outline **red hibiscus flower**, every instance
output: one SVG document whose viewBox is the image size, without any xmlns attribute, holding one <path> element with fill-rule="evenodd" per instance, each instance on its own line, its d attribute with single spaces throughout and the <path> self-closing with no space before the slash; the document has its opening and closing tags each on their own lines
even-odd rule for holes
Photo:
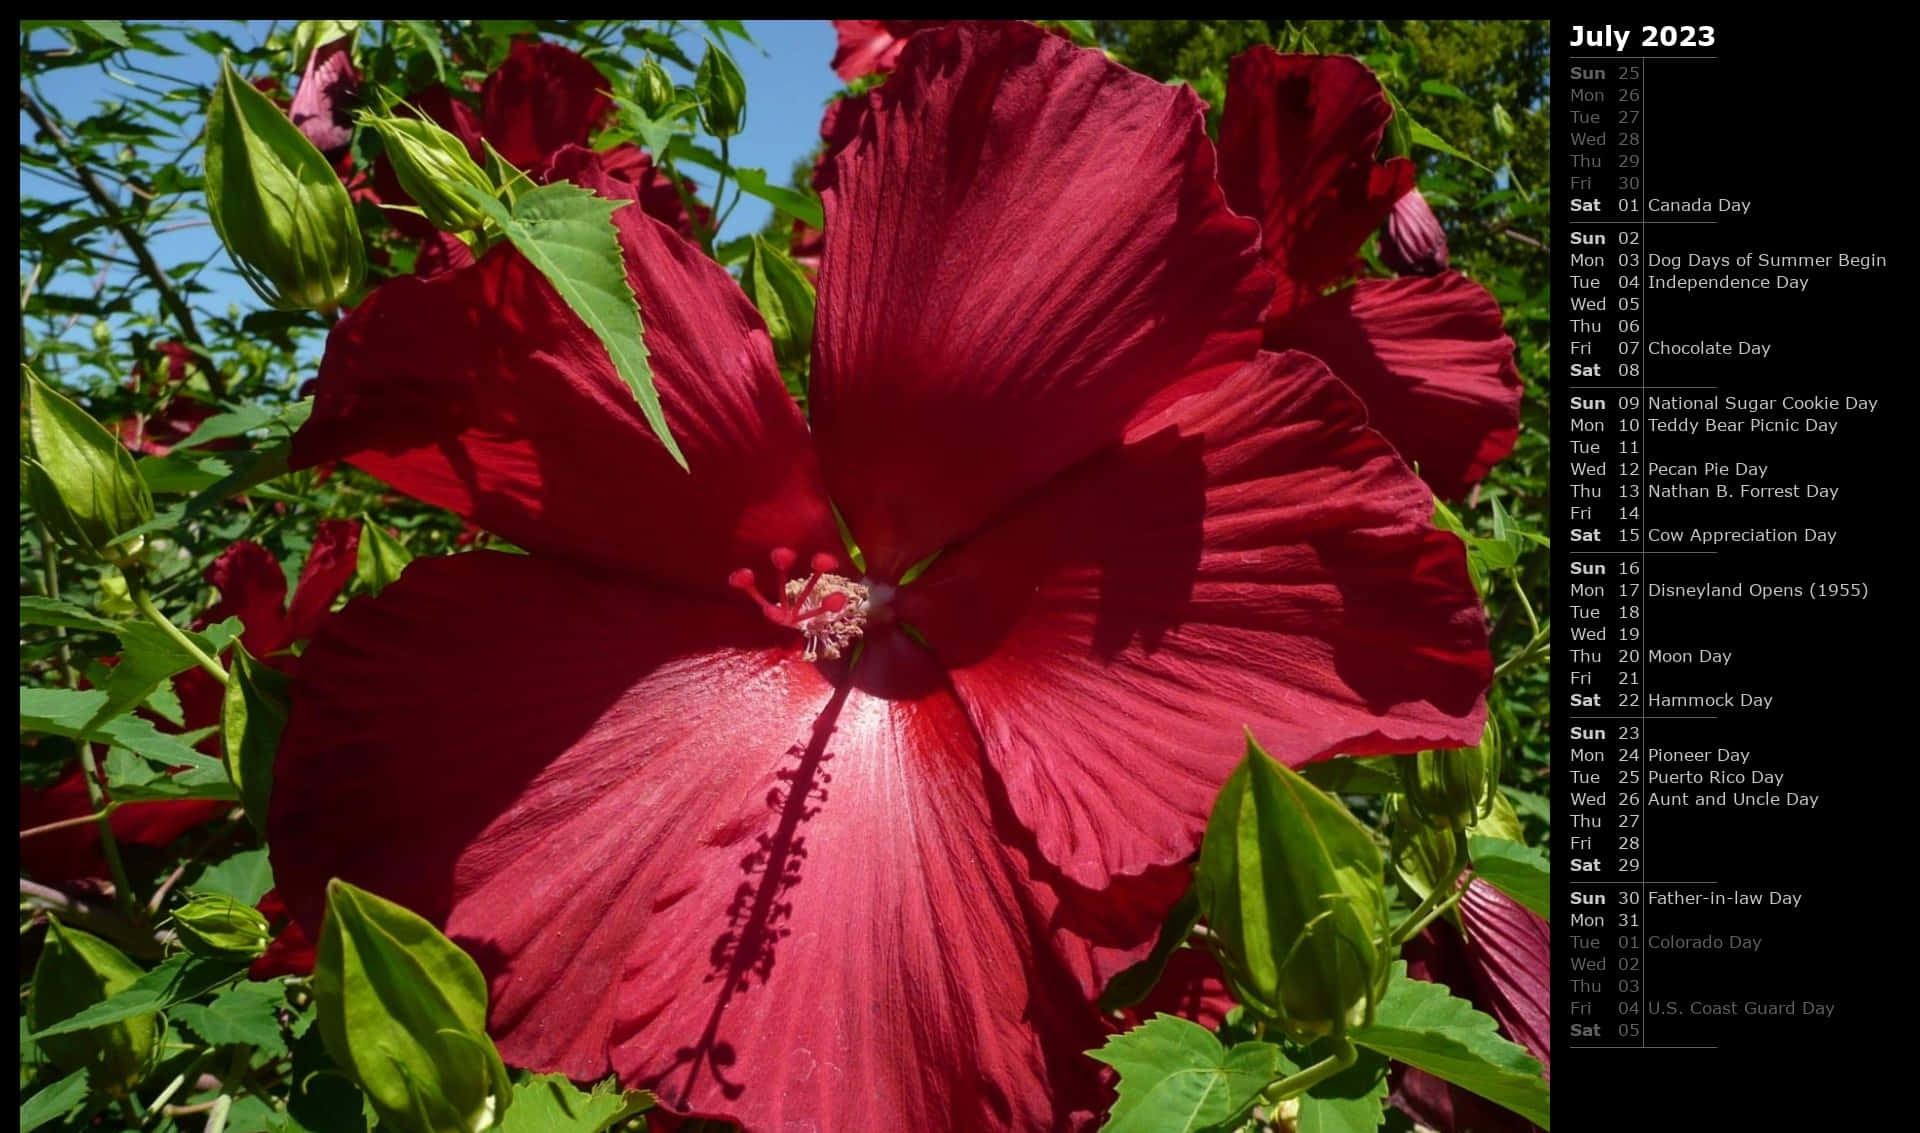
<svg viewBox="0 0 1920 1133">
<path fill-rule="evenodd" d="M 1225 206 L 1197 99 L 1025 25 L 947 28 L 913 37 L 892 79 L 844 114 L 822 185 L 827 221 L 808 423 L 784 392 L 761 320 L 724 270 L 636 208 L 615 212 L 665 414 L 691 471 L 669 459 L 592 334 L 510 246 L 440 277 L 393 280 L 333 328 L 296 464 L 341 457 L 528 550 L 416 561 L 396 583 L 329 622 L 302 658 L 268 826 L 280 888 L 297 920 L 317 927 L 327 878 L 342 876 L 432 917 L 481 964 L 492 986 L 490 1029 L 515 1064 L 652 1085 L 670 1108 L 772 1129 L 1053 1129 L 1098 1105 L 1094 989 L 1149 941 L 1177 877 L 1250 725 L 1288 760 L 1465 743 L 1478 736 L 1490 669 L 1481 614 L 1456 541 L 1430 526 L 1430 494 L 1375 432 L 1351 393 L 1310 357 L 1259 352 L 1260 317 L 1271 299 L 1252 224 Z M 835 522 L 836 505 L 865 556 L 849 564 Z"/>
<path fill-rule="evenodd" d="M 1392 110 L 1377 80 L 1364 65 L 1348 57 L 1280 54 L 1261 45 L 1233 59 L 1220 135 L 1221 180 L 1235 209 L 1261 219 L 1265 258 L 1280 278 L 1268 316 L 1266 347 L 1307 351 L 1319 357 L 1366 401 L 1372 425 L 1386 435 L 1443 497 L 1460 497 L 1514 447 L 1522 386 L 1498 305 L 1486 290 L 1456 272 L 1442 271 L 1428 278 L 1363 279 L 1327 295 L 1323 293 L 1353 276 L 1362 243 L 1413 190 L 1414 166 L 1406 158 L 1375 159 Z"/>
<path fill-rule="evenodd" d="M 483 139 L 508 161 L 542 184 L 568 175 L 551 167 L 552 160 L 571 147 L 585 147 L 612 108 L 607 81 L 590 61 L 561 45 L 532 41 L 515 42 L 506 60 L 487 78 L 480 91 L 481 109 L 478 113 L 441 86 L 411 96 L 409 104 L 463 141 L 476 162 L 484 162 Z M 608 176 L 632 185 L 634 191 L 620 194 L 639 201 L 642 209 L 688 236 L 694 231 L 679 190 L 645 151 L 628 142 L 599 155 Z M 396 228 L 427 243 L 421 275 L 471 263 L 471 254 L 459 239 L 435 232 L 425 221 L 405 213 L 390 213 Z M 412 203 L 385 161 L 375 165 L 375 185 L 381 201 L 392 204 Z M 710 211 L 697 205 L 695 215 L 702 226 L 710 223 Z M 683 178 L 682 186 L 690 196 L 696 186 Z"/>
<path fill-rule="evenodd" d="M 293 643 L 309 639 L 330 611 L 334 601 L 355 573 L 361 525 L 355 520 L 323 520 L 317 526 L 314 541 L 290 597 L 286 573 L 272 553 L 258 543 L 243 541 L 233 544 L 208 566 L 205 580 L 220 592 L 220 598 L 191 624 L 196 630 L 237 615 L 244 628 L 239 639 L 250 655 L 283 672 L 294 672 L 297 659 L 289 650 Z M 218 724 L 224 690 L 212 676 L 196 666 L 174 678 L 188 730 Z"/>
<path fill-rule="evenodd" d="M 195 630 L 237 615 L 245 627 L 240 639 L 250 653 L 282 671 L 292 672 L 296 658 L 285 651 L 293 642 L 310 637 L 354 572 L 359 533 L 357 521 L 322 521 L 288 610 L 286 576 L 277 560 L 261 545 L 243 540 L 227 549 L 208 568 L 205 579 L 221 593 L 219 600 L 192 623 Z M 117 809 L 109 820 L 117 842 L 160 847 L 231 810 L 231 804 L 213 799 L 130 803 Z M 22 840 L 22 866 L 38 880 L 57 883 L 108 874 L 96 830 L 84 824 Z M 90 813 L 91 806 L 81 768 L 77 765 L 46 789 L 20 788 L 22 830 Z M 175 676 L 174 688 L 182 708 L 182 731 L 195 731 L 219 725 L 225 689 L 210 675 L 196 666 Z M 199 745 L 210 754 L 217 754 L 218 736 L 210 736 Z"/>
<path fill-rule="evenodd" d="M 144 362 L 135 363 L 127 387 L 159 400 L 155 407 L 119 420 L 106 422 L 127 448 L 139 455 L 164 456 L 176 445 L 188 438 L 217 409 L 185 395 L 181 388 L 189 377 L 190 368 L 199 368 L 201 360 L 183 344 L 170 340 L 157 343 L 153 349 L 165 360 L 164 373 L 159 379 L 151 377 Z M 230 438 L 208 443 L 209 451 L 238 447 L 239 440 Z"/>
<path fill-rule="evenodd" d="M 1472 881 L 1456 907 L 1459 925 L 1442 918 L 1406 947 L 1409 975 L 1441 983 L 1494 1017 L 1507 1037 L 1523 1046 L 1550 1071 L 1551 977 L 1551 928 L 1545 921 L 1484 882 Z M 1423 1124 L 1442 1130 L 1467 1129 L 1489 1133 L 1522 1133 L 1535 1127 L 1520 1116 L 1423 1072 L 1396 1065 L 1394 1101 Z"/>
</svg>

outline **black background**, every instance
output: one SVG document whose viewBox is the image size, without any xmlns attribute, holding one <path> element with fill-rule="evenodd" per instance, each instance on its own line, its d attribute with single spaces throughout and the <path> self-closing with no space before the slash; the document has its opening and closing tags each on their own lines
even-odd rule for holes
<svg viewBox="0 0 1920 1133">
<path fill-rule="evenodd" d="M 1912 701 L 1899 550 L 1912 541 L 1906 391 L 1914 366 L 1899 350 L 1920 323 L 1905 274 L 1915 207 L 1905 172 L 1912 159 L 1893 44 L 1862 33 L 1830 45 L 1791 22 L 1715 21 L 1712 47 L 1646 47 L 1640 22 L 1621 53 L 1571 46 L 1574 21 L 1555 22 L 1555 626 L 1555 1105 L 1558 1129 L 1874 1129 L 1904 1125 L 1908 1106 L 1884 1068 L 1904 1052 L 1875 1052 L 1875 1032 L 1905 1010 L 1903 833 L 1918 821 L 1902 723 Z M 1640 432 L 1643 461 L 1668 464 L 1747 461 L 1771 466 L 1764 483 L 1821 484 L 1841 490 L 1833 503 L 1640 500 L 1645 528 L 1835 528 L 1834 546 L 1730 544 L 1714 555 L 1646 555 L 1643 583 L 1867 583 L 1867 600 L 1644 599 L 1644 648 L 1733 650 L 1731 667 L 1647 664 L 1641 693 L 1759 692 L 1776 698 L 1770 711 L 1719 710 L 1713 719 L 1665 719 L 1715 710 L 1648 710 L 1647 746 L 1752 750 L 1752 766 L 1785 774 L 1779 789 L 1821 796 L 1817 808 L 1644 808 L 1619 806 L 1617 741 L 1604 744 L 1608 825 L 1591 854 L 1569 847 L 1572 780 L 1567 730 L 1576 711 L 1617 713 L 1618 639 L 1610 633 L 1603 665 L 1571 665 L 1571 562 L 1622 560 L 1582 549 L 1620 549 L 1617 487 L 1624 417 L 1749 417 L 1744 413 L 1623 413 L 1608 393 L 1575 387 L 1616 383 L 1617 311 L 1609 306 L 1606 335 L 1569 335 L 1573 275 L 1570 233 L 1621 228 L 1587 224 L 1597 216 L 1617 220 L 1619 157 L 1616 92 L 1633 83 L 1607 81 L 1608 159 L 1599 170 L 1572 168 L 1573 112 L 1594 109 L 1568 98 L 1574 67 L 1644 66 L 1639 109 L 1646 197 L 1752 199 L 1752 212 L 1708 225 L 1646 225 L 1643 250 L 1668 255 L 1883 253 L 1891 265 L 1878 271 L 1787 271 L 1814 278 L 1810 291 L 1646 291 L 1639 340 L 1771 342 L 1767 359 L 1640 357 L 1649 393 L 1697 384 L 1696 395 L 1877 397 L 1877 413 L 1791 413 L 1839 419 L 1838 434 L 1713 435 Z M 1640 857 L 1650 892 L 1672 881 L 1717 881 L 1722 892 L 1800 891 L 1798 910 L 1641 907 L 1640 936 L 1759 936 L 1759 951 L 1644 951 L 1644 1012 L 1621 1012 L 1622 940 L 1635 931 L 1607 927 L 1605 994 L 1572 996 L 1572 943 L 1572 893 L 1597 890 L 1583 881 L 1642 877 L 1621 871 L 1613 821 L 1631 810 L 1644 813 Z M 1606 477 L 1601 501 L 1572 499 L 1570 417 L 1605 418 Z M 1832 1018 L 1652 1015 L 1664 1003 L 1830 1000 Z M 1574 396 L 1608 398 L 1607 413 L 1571 411 Z M 1601 360 L 1609 377 L 1573 377 L 1571 364 Z M 1574 528 L 1601 528 L 1605 541 L 1585 547 L 1570 540 Z M 1617 296 L 1623 269 L 1608 265 L 1600 295 Z M 1599 691 L 1607 709 L 1574 709 L 1574 695 Z M 1598 522 L 1575 522 L 1570 507 L 1595 503 Z M 1610 584 L 1601 625 L 1621 625 Z M 1599 859 L 1606 873 L 1573 873 L 1577 858 Z M 1593 340 L 1593 359 L 1569 354 L 1568 341 Z M 1604 1038 L 1576 1038 L 1578 1023 L 1601 1023 Z M 1572 201 L 1598 198 L 1603 213 L 1575 213 Z M 1591 1017 L 1569 1015 L 1574 998 L 1595 1003 Z M 1591 687 L 1573 686 L 1574 670 L 1593 672 Z M 1595 176 L 1593 192 L 1572 188 L 1578 175 Z M 1648 544 L 1648 550 L 1698 549 L 1698 544 Z M 1616 1033 L 1632 1021 L 1641 1037 Z"/>
</svg>

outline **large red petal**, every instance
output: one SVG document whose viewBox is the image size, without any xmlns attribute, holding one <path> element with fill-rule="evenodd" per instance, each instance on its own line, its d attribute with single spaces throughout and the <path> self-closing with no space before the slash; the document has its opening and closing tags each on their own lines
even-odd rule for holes
<svg viewBox="0 0 1920 1133">
<path fill-rule="evenodd" d="M 355 520 L 323 520 L 318 524 L 312 545 L 292 595 L 287 622 L 290 639 L 296 641 L 309 638 L 329 612 L 334 601 L 355 574 L 361 525 Z"/>
<path fill-rule="evenodd" d="M 448 508 L 521 547 L 721 591 L 732 568 L 765 564 L 768 548 L 784 544 L 805 555 L 839 546 L 804 421 L 782 386 L 761 319 L 723 268 L 633 206 L 614 214 L 641 310 L 655 389 L 692 471 L 682 471 L 656 439 L 599 341 L 519 252 L 502 245 L 471 268 L 388 282 L 334 327 L 322 363 L 313 415 L 295 439 L 295 462 L 302 466 L 344 458 L 417 498 Z"/>
<path fill-rule="evenodd" d="M 1026 23 L 951 26 L 914 35 L 887 84 L 838 110 L 831 128 L 840 147 L 819 175 L 827 218 L 811 391 L 814 421 L 832 493 L 878 575 L 891 575 L 982 525 L 1011 501 L 1116 437 L 1140 405 L 1177 382 L 1219 380 L 1251 356 L 1248 317 L 1264 308 L 1271 284 L 1257 265 L 1253 225 L 1228 210 L 1217 184 L 1199 101 L 1190 91 L 1156 83 Z"/>
<path fill-rule="evenodd" d="M 1459 498 L 1514 448 L 1523 388 L 1499 304 L 1486 289 L 1455 271 L 1432 277 L 1361 281 L 1268 324 L 1267 343 L 1270 349 L 1296 349 L 1316 354 L 1367 403 L 1370 424 L 1386 436 L 1444 498 Z"/>
<path fill-rule="evenodd" d="M 1506 1034 L 1547 1064 L 1551 994 L 1550 927 L 1482 881 L 1473 881 L 1457 907 L 1462 923 L 1470 927 L 1466 938 L 1448 919 L 1435 923 L 1405 946 L 1409 976 L 1441 984 L 1495 1017 Z M 1429 1128 L 1472 1130 L 1490 1133 L 1527 1133 L 1535 1128 L 1531 1122 L 1466 1090 L 1412 1067 L 1394 1066 L 1393 1102 Z"/>
<path fill-rule="evenodd" d="M 842 81 L 850 83 L 868 73 L 891 71 L 909 36 L 916 31 L 929 27 L 941 26 L 951 21 L 929 20 L 833 20 L 838 45 L 830 65 Z"/>
<path fill-rule="evenodd" d="M 243 624 L 242 641 L 252 653 L 261 657 L 288 645 L 285 607 L 288 581 L 279 561 L 264 547 L 252 541 L 239 541 L 227 548 L 210 564 L 205 573 L 206 581 L 220 592 L 220 598 L 192 623 L 196 630 L 237 615 Z"/>
<path fill-rule="evenodd" d="M 894 635 L 869 649 L 852 684 L 837 689 L 745 604 L 672 597 L 531 557 L 478 553 L 417 562 L 377 599 L 357 601 L 328 623 L 303 658 L 279 763 L 270 832 L 279 884 L 297 918 L 315 924 L 326 878 L 340 875 L 431 916 L 477 959 L 492 984 L 491 1028 L 509 1062 L 591 1081 L 614 1067 L 629 1084 L 650 1084 L 673 1109 L 738 1119 L 751 1129 L 1040 1129 L 1058 1125 L 1067 1106 L 1091 1102 L 1095 1068 L 1078 1053 L 1099 1041 L 1086 939 L 1055 925 L 1067 912 L 1020 847 L 1025 834 L 995 802 L 970 726 L 926 656 Z"/>
<path fill-rule="evenodd" d="M 1503 1031 L 1540 1060 L 1550 1073 L 1551 991 L 1551 929 L 1547 922 L 1488 884 L 1476 881 L 1470 884 L 1457 907 L 1465 938 L 1465 954 L 1473 982 L 1472 999 L 1499 1022 Z M 1440 930 L 1453 932 L 1451 925 L 1442 925 Z"/>
<path fill-rule="evenodd" d="M 945 662 L 1020 815 L 1049 859 L 1082 885 L 1176 861 L 1193 851 L 1218 788 L 1244 750 L 1243 724 L 1277 757 L 1294 766 L 1337 753 L 1367 754 L 1469 744 L 1479 737 L 1490 670 L 1483 616 L 1457 539 L 1431 526 L 1431 495 L 1366 422 L 1353 393 L 1307 355 L 1266 355 L 1215 389 L 1188 397 L 1130 431 L 1126 444 L 1088 462 L 980 536 L 936 561 L 923 579 L 900 589 L 895 605 Z"/>
<path fill-rule="evenodd" d="M 515 42 L 507 58 L 483 86 L 483 133 L 498 153 L 521 170 L 533 170 L 564 145 L 588 143 L 594 128 L 610 109 L 609 82 L 589 60 L 560 45 L 533 41 Z"/>
<path fill-rule="evenodd" d="M 1271 312 L 1282 314 L 1313 298 L 1322 288 L 1347 276 L 1365 239 L 1414 183 L 1414 166 L 1405 158 L 1375 161 L 1392 109 L 1377 79 L 1361 62 L 1345 56 L 1283 55 L 1262 44 L 1233 59 L 1220 132 L 1221 181 L 1235 209 L 1261 220 L 1263 250 L 1280 277 Z"/>
</svg>

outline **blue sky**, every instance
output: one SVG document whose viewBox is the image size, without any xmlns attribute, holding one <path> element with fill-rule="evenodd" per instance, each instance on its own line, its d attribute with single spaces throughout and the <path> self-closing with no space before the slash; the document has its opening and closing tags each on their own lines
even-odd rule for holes
<svg viewBox="0 0 1920 1133">
<path fill-rule="evenodd" d="M 758 47 L 733 41 L 732 50 L 747 85 L 747 119 L 744 131 L 729 142 L 735 165 L 764 168 L 774 184 L 784 183 L 793 163 L 812 149 L 825 101 L 842 86 L 829 65 L 836 40 L 829 20 L 745 20 Z M 243 311 L 257 308 L 259 301 L 229 267 L 209 226 L 199 224 L 162 235 L 154 243 L 155 255 L 164 265 L 215 257 L 200 279 L 211 291 L 194 299 L 194 306 L 218 311 L 236 303 Z M 137 76 L 114 77 L 97 68 L 83 67 L 49 73 L 42 86 L 47 99 L 69 120 L 85 117 L 104 101 L 117 101 L 129 93 L 122 80 L 140 81 Z M 140 62 L 181 78 L 211 81 L 218 61 L 190 46 L 178 59 Z M 757 230 L 769 217 L 770 207 L 754 197 L 744 197 L 720 234 L 725 238 Z M 20 180 L 22 196 L 57 200 L 73 192 L 23 171 Z M 265 34 L 266 22 L 254 21 L 250 28 L 236 29 L 231 22 L 219 26 L 236 40 Z M 34 34 L 34 47 L 53 46 L 57 33 L 42 31 Z M 164 147 L 175 151 L 187 143 L 182 138 Z M 33 127 L 22 113 L 23 136 Z M 31 265 L 21 263 L 21 276 L 24 281 Z M 696 180 L 703 180 L 703 171 L 693 170 Z M 67 280 L 61 287 L 79 286 Z"/>
</svg>

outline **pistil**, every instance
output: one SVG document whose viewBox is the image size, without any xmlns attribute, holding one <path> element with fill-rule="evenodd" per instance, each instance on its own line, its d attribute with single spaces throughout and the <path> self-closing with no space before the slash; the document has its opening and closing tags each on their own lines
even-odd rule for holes
<svg viewBox="0 0 1920 1133">
<path fill-rule="evenodd" d="M 741 567 L 729 576 L 729 584 L 747 594 L 771 623 L 799 632 L 805 641 L 804 660 L 838 659 L 864 630 L 868 608 L 868 587 L 837 574 L 839 563 L 831 554 L 821 553 L 811 556 L 809 578 L 789 580 L 788 575 L 799 556 L 790 548 L 775 547 L 768 558 L 775 569 L 779 602 L 770 601 L 759 592 L 753 570 Z"/>
</svg>

